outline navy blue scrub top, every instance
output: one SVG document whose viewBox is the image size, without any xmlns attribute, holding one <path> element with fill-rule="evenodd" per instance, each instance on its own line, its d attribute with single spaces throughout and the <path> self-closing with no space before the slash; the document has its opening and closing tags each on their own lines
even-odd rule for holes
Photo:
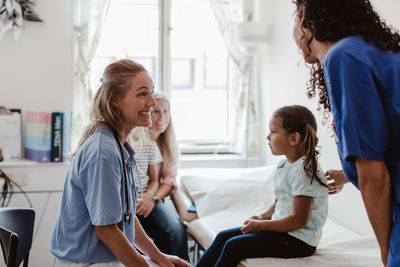
<svg viewBox="0 0 400 267">
<path fill-rule="evenodd" d="M 388 167 L 393 187 L 393 204 L 400 204 L 400 52 L 383 51 L 371 43 L 367 43 L 362 37 L 354 36 L 342 39 L 333 47 L 329 50 L 324 61 L 324 74 L 338 139 L 338 149 L 344 172 L 349 180 L 358 187 L 358 180 L 354 157 L 357 156 L 369 160 L 385 161 Z"/>
</svg>

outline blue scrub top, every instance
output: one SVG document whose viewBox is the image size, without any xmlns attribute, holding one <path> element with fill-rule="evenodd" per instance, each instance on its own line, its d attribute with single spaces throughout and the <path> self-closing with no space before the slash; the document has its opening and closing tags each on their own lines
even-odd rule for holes
<svg viewBox="0 0 400 267">
<path fill-rule="evenodd" d="M 366 42 L 360 36 L 353 36 L 341 40 L 329 50 L 324 61 L 324 75 L 335 123 L 338 140 L 337 145 L 344 172 L 349 180 L 358 187 L 358 177 L 354 159 L 355 155 L 368 160 L 386 161 L 392 184 L 392 197 L 393 219 L 391 230 L 390 244 L 388 262 L 388 267 L 400 267 L 400 149 L 400 52 L 382 51 L 374 45 Z"/>
<path fill-rule="evenodd" d="M 354 157 L 359 156 L 364 159 L 370 160 L 385 161 L 388 167 L 393 187 L 393 204 L 400 204 L 400 52 L 383 51 L 371 43 L 367 43 L 362 37 L 353 36 L 342 39 L 333 47 L 329 50 L 324 61 L 324 73 L 338 138 L 338 149 L 344 172 L 349 180 L 358 187 L 358 180 Z"/>
<path fill-rule="evenodd" d="M 123 214 L 126 209 L 123 168 L 121 155 L 117 142 L 108 127 L 103 127 L 87 139 L 73 159 L 67 175 L 63 191 L 60 211 L 51 239 L 50 250 L 58 258 L 75 262 L 90 262 L 97 263 L 117 261 L 109 249 L 96 236 L 95 226 L 117 224 L 133 245 L 134 239 L 135 194 L 133 178 L 134 152 L 127 142 L 122 146 L 128 173 L 128 192 L 129 206 L 132 217 L 129 224 L 123 220 Z"/>
</svg>

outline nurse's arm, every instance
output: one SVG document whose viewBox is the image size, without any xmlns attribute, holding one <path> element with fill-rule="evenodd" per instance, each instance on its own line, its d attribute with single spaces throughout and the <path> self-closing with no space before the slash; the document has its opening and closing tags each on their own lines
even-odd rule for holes
<svg viewBox="0 0 400 267">
<path fill-rule="evenodd" d="M 194 267 L 190 263 L 175 256 L 165 254 L 160 252 L 151 239 L 147 235 L 141 225 L 137 217 L 135 215 L 135 246 L 147 255 L 152 261 L 156 263 L 160 266 L 167 267 L 181 266 L 182 267 Z"/>
<path fill-rule="evenodd" d="M 138 219 L 136 215 L 135 218 L 135 246 L 151 258 L 153 261 L 158 262 L 158 260 L 156 259 L 163 257 L 163 255 L 158 249 L 153 242 L 148 236 L 145 232 Z"/>
<path fill-rule="evenodd" d="M 392 221 L 391 194 L 391 182 L 389 173 L 385 161 L 376 161 L 366 160 L 356 156 L 356 164 L 359 183 L 359 186 L 369 219 L 374 231 L 381 250 L 381 258 L 386 267 L 389 248 L 390 233 Z"/>
<path fill-rule="evenodd" d="M 117 259 L 123 264 L 128 267 L 134 266 L 141 267 L 149 267 L 149 265 L 146 261 L 131 244 L 122 231 L 118 227 L 115 223 L 110 225 L 100 226 L 95 226 L 97 238 L 105 244 L 110 250 Z"/>
</svg>

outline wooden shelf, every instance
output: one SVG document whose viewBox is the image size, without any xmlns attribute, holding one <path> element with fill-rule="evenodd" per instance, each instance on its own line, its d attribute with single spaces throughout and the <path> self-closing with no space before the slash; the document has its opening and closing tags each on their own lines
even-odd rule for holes
<svg viewBox="0 0 400 267">
<path fill-rule="evenodd" d="M 69 165 L 69 161 L 63 162 L 42 162 L 44 163 L 29 160 L 25 159 L 21 159 L 23 160 L 15 160 L 1 161 L 0 164 L 0 168 L 3 167 L 21 167 L 40 166 L 48 165 L 53 166 L 59 164 L 64 164 Z"/>
</svg>

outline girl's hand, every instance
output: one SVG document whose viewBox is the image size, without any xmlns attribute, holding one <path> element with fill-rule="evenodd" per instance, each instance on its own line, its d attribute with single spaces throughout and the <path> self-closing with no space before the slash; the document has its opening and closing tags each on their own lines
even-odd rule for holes
<svg viewBox="0 0 400 267">
<path fill-rule="evenodd" d="M 254 215 L 252 216 L 248 219 L 262 220 L 264 219 L 260 216 L 258 215 Z"/>
<path fill-rule="evenodd" d="M 145 192 L 143 195 L 143 199 L 140 201 L 136 203 L 136 214 L 138 215 L 142 215 L 145 217 L 147 217 L 152 211 L 155 206 L 154 199 L 153 201 L 152 195 Z"/>
<path fill-rule="evenodd" d="M 262 228 L 262 225 L 263 221 L 256 219 L 249 219 L 244 222 L 244 226 L 241 229 L 241 230 L 243 234 L 247 234 L 256 232 L 260 232 Z"/>
<path fill-rule="evenodd" d="M 339 193 L 343 188 L 345 183 L 347 183 L 349 182 L 345 177 L 343 170 L 329 170 L 324 174 L 327 176 L 329 192 L 330 195 Z"/>
</svg>

